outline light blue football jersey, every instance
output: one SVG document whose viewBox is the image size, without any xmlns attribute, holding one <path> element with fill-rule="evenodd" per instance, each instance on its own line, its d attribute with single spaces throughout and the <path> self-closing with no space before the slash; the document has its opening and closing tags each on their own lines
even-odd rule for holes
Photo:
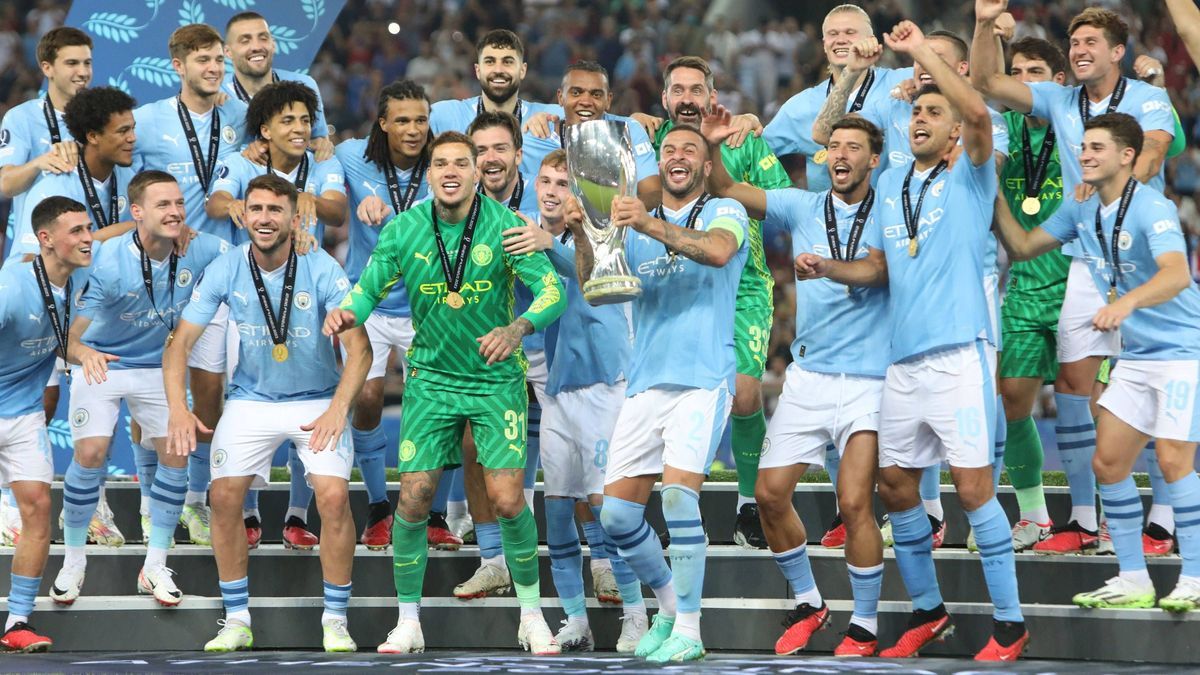
<svg viewBox="0 0 1200 675">
<path fill-rule="evenodd" d="M 167 171 L 177 179 L 185 200 L 187 223 L 193 229 L 215 235 L 227 241 L 233 241 L 233 230 L 228 220 L 216 220 L 208 217 L 204 208 L 207 194 L 194 165 L 187 138 L 177 111 L 177 96 L 167 98 L 141 106 L 134 111 L 138 137 L 134 153 L 134 170 L 155 169 Z M 226 160 L 241 151 L 246 141 L 245 119 L 246 105 L 235 98 L 231 98 L 215 109 L 220 117 L 217 160 Z M 212 111 L 205 115 L 190 114 L 203 157 L 208 160 Z"/>
<path fill-rule="evenodd" d="M 889 96 L 873 101 L 862 110 L 862 115 L 881 129 L 884 134 L 884 158 L 888 167 L 904 165 L 913 161 L 909 136 L 909 128 L 912 115 L 912 103 Z M 994 152 L 998 152 L 1006 155 L 1009 143 L 1007 124 L 1002 115 L 989 107 L 992 126 L 993 146 Z"/>
<path fill-rule="evenodd" d="M 247 187 L 252 179 L 267 174 L 267 167 L 253 162 L 238 154 L 228 159 L 219 162 L 214 173 L 214 179 L 210 192 L 214 194 L 219 191 L 227 193 L 237 199 L 244 199 Z M 309 168 L 303 191 L 318 197 L 323 196 L 326 192 L 346 193 L 345 179 L 341 165 L 336 156 L 322 162 L 317 162 L 311 150 L 306 153 Z M 249 242 L 249 237 L 243 229 L 233 226 L 232 220 L 227 220 L 233 233 L 233 244 L 238 245 Z M 273 169 L 275 173 L 293 183 L 297 180 L 300 167 L 299 163 L 291 173 L 285 173 L 277 169 Z M 314 235 L 318 243 L 323 241 L 325 223 L 318 219 Z"/>
<path fill-rule="evenodd" d="M 993 339 L 983 284 L 987 240 L 992 238 L 991 228 L 997 185 L 994 154 L 977 167 L 964 154 L 954 166 L 938 175 L 928 190 L 919 217 L 917 236 L 919 247 L 916 257 L 909 256 L 909 240 L 903 215 L 902 188 L 911 164 L 892 167 L 880 177 L 876 198 L 874 225 L 863 238 L 867 246 L 884 250 L 888 264 L 892 363 L 899 362 L 944 348 L 971 343 L 978 339 Z M 911 206 L 915 210 L 921 189 L 932 169 L 914 175 L 910 184 Z"/>
<path fill-rule="evenodd" d="M 883 377 L 889 364 L 888 333 L 882 329 L 888 322 L 888 292 L 886 287 L 870 288 L 851 288 L 826 279 L 796 281 L 796 336 L 792 346 L 793 360 L 806 370 L 823 373 L 875 377 Z M 816 192 L 786 188 L 766 191 L 766 221 L 791 233 L 793 257 L 807 252 L 828 258 L 832 256 L 825 225 L 825 204 L 828 191 Z M 847 205 L 835 197 L 833 201 L 842 260 L 849 244 L 850 233 L 859 205 Z M 875 227 L 873 214 L 867 217 L 854 259 L 865 258 L 868 253 L 865 236 Z"/>
<path fill-rule="evenodd" d="M 642 126 L 630 118 L 610 114 L 606 114 L 603 119 L 624 123 L 629 132 L 635 163 L 638 182 L 659 174 L 657 154 L 652 143 Z M 541 163 L 547 154 L 563 147 L 559 127 L 556 125 L 551 128 L 551 135 L 543 140 L 526 134 L 523 150 L 522 174 L 536 176 L 540 170 Z M 532 166 L 532 170 L 526 171 L 525 166 Z"/>
<path fill-rule="evenodd" d="M 25 194 L 22 210 L 16 217 L 13 240 L 9 258 L 19 257 L 29 253 L 38 253 L 39 245 L 31 223 L 33 209 L 48 196 L 67 196 L 87 206 L 88 201 L 79 170 L 59 175 L 43 171 Z M 130 220 L 127 186 L 135 173 L 131 167 L 114 167 L 113 175 L 116 179 L 117 203 L 117 222 Z M 92 180 L 106 219 L 111 217 L 112 180 L 98 181 Z M 88 207 L 88 213 L 95 229 L 101 222 Z"/>
<path fill-rule="evenodd" d="M 1076 186 L 1083 181 L 1079 159 L 1084 131 L 1079 105 L 1082 87 L 1060 85 L 1053 82 L 1028 83 L 1033 102 L 1032 112 L 1034 116 L 1049 120 L 1057 139 L 1062 170 L 1064 202 L 1073 197 Z M 1126 90 L 1115 111 L 1131 115 L 1138 121 L 1144 131 L 1165 131 L 1174 137 L 1175 125 L 1171 102 L 1165 90 L 1131 78 L 1126 78 Z M 1111 96 L 1097 103 L 1089 101 L 1089 117 L 1106 113 Z M 1165 184 L 1165 162 L 1162 171 L 1148 184 L 1161 192 Z M 1082 254 L 1078 243 L 1072 242 L 1061 249 L 1065 255 L 1076 256 Z"/>
<path fill-rule="evenodd" d="M 1187 251 L 1175 205 L 1160 192 L 1146 185 L 1137 185 L 1118 240 L 1120 272 L 1117 276 L 1117 292 L 1123 295 L 1149 281 L 1158 271 L 1157 257 L 1169 252 L 1178 252 L 1187 256 Z M 1134 360 L 1200 360 L 1200 291 L 1195 284 L 1191 284 L 1178 295 L 1164 303 L 1135 310 L 1121 325 L 1122 350 L 1119 358 Z M 1063 243 L 1074 241 L 1081 245 L 1081 256 L 1087 263 L 1097 287 L 1106 295 L 1111 283 L 1111 256 L 1112 236 L 1120 199 L 1102 208 L 1097 193 L 1083 203 L 1065 198 L 1061 207 L 1041 227 Z M 1095 220 L 1097 209 L 1101 209 L 1101 220 L 1104 237 L 1103 245 L 1096 237 Z"/>
<path fill-rule="evenodd" d="M 738 251 L 724 267 L 712 267 L 695 262 L 682 255 L 670 255 L 663 243 L 631 229 L 625 235 L 626 254 L 630 267 L 641 282 L 642 294 L 633 303 L 634 346 L 628 377 L 627 397 L 657 387 L 673 387 L 715 389 L 724 381 L 733 393 L 736 368 L 733 337 L 736 294 L 742 271 L 747 259 L 748 220 L 744 208 L 731 198 L 711 198 L 703 207 L 695 223 L 696 230 L 723 228 L 735 233 L 739 243 Z M 686 225 L 693 203 L 675 212 L 663 209 L 667 221 L 680 226 Z"/>
<path fill-rule="evenodd" d="M 521 194 L 515 210 L 526 216 L 535 222 L 540 222 L 540 209 L 538 205 L 534 180 L 522 173 L 518 178 L 522 183 Z M 533 293 L 518 279 L 514 285 L 514 315 L 519 316 L 528 310 L 533 301 Z M 522 345 L 526 353 L 545 350 L 547 331 L 537 331 L 523 338 Z M 503 204 L 513 211 L 512 199 L 517 196 L 514 188 L 514 193 Z"/>
<path fill-rule="evenodd" d="M 92 320 L 81 340 L 89 347 L 120 358 L 108 366 L 113 370 L 161 367 L 163 350 L 168 333 L 177 324 L 179 315 L 190 299 L 192 291 L 208 264 L 227 251 L 230 244 L 212 234 L 200 233 L 189 245 L 185 255 L 178 259 L 174 284 L 168 288 L 170 260 L 151 261 L 154 296 L 153 307 L 147 295 L 141 267 L 141 255 L 131 231 L 108 242 L 94 259 L 90 276 L 77 313 Z"/>
<path fill-rule="evenodd" d="M 799 154 L 805 156 L 807 183 L 807 189 L 814 192 L 830 189 L 831 184 L 823 154 L 819 163 L 813 159 L 822 148 L 812 140 L 812 127 L 832 88 L 832 81 L 827 78 L 821 82 L 792 96 L 780 108 L 773 119 L 763 130 L 763 139 L 777 156 Z M 890 91 L 902 82 L 913 77 L 912 68 L 893 69 L 878 67 L 873 69 L 874 79 L 864 99 L 864 108 L 891 97 Z M 888 165 L 886 154 L 872 177 L 873 184 Z M 848 99 L 846 111 L 852 107 L 860 90 L 856 89 Z"/>
<path fill-rule="evenodd" d="M 356 283 L 379 238 L 380 233 L 390 218 L 385 219 L 379 226 L 372 226 L 359 220 L 356 213 L 360 203 L 368 197 L 375 196 L 394 209 L 391 199 L 384 170 L 364 157 L 367 139 L 349 139 L 336 146 L 335 155 L 342 166 L 348 198 L 349 218 L 349 246 L 346 265 L 346 271 L 352 283 Z M 374 313 L 390 316 L 409 317 L 411 311 L 401 277 L 386 298 L 377 305 Z M 396 170 L 396 177 L 402 199 L 407 192 L 412 176 L 412 170 Z M 414 204 L 429 197 L 429 184 L 422 178 L 415 195 Z"/>
<path fill-rule="evenodd" d="M 315 119 L 312 120 L 312 127 L 311 134 L 312 138 L 323 138 L 329 135 L 324 111 L 323 100 L 319 87 L 314 79 L 307 74 L 276 68 L 272 70 L 276 81 L 293 81 L 303 83 L 315 92 L 317 99 L 317 109 Z M 232 99 L 241 100 L 234 82 L 234 76 L 233 71 L 227 71 L 222 84 L 222 91 Z M 250 101 L 241 101 L 248 105 Z"/>
<path fill-rule="evenodd" d="M 632 350 L 632 338 L 629 303 L 592 306 L 584 298 L 576 276 L 574 238 L 566 232 L 566 240 L 556 238 L 554 247 L 546 253 L 559 274 L 567 293 L 568 300 L 566 310 L 556 323 L 557 333 L 546 392 L 552 396 L 564 390 L 574 389 L 601 383 L 611 385 L 623 380 L 628 369 Z"/>
<path fill-rule="evenodd" d="M 464 99 L 450 99 L 436 102 L 431 106 L 430 121 L 430 129 L 435 136 L 446 131 L 456 131 L 464 134 L 480 110 L 480 95 Z M 546 113 L 561 118 L 564 114 L 562 107 L 556 104 L 537 103 L 520 99 L 518 101 L 517 116 L 522 125 L 532 116 L 538 113 Z M 523 175 L 537 175 L 544 152 L 541 156 L 530 157 L 527 149 L 522 160 L 520 170 Z M 535 137 L 525 132 L 523 136 L 523 145 L 527 145 Z"/>
<path fill-rule="evenodd" d="M 43 110 L 44 97 L 37 97 L 11 108 L 0 121 L 0 168 L 7 166 L 20 166 L 49 151 L 53 143 L 50 131 Z M 10 248 L 15 240 L 13 229 L 17 221 L 17 215 L 23 212 L 23 206 L 28 190 L 12 198 L 13 202 L 6 228 L 5 246 Z M 71 141 L 73 137 L 67 128 L 61 112 L 54 110 L 61 141 Z M 1 259 L 4 252 L 0 251 Z"/>
<path fill-rule="evenodd" d="M 0 343 L 0 418 L 11 418 L 43 411 L 43 392 L 52 372 L 57 354 L 58 344 L 31 262 L 11 260 L 0 269 L 0 333 L 4 336 Z M 77 297 L 87 281 L 89 268 L 81 268 L 71 275 L 71 293 Z M 52 288 L 60 321 L 65 320 L 64 311 L 67 300 L 67 288 Z"/>
<path fill-rule="evenodd" d="M 230 250 L 210 264 L 183 312 L 183 318 L 192 324 L 207 325 L 223 302 L 227 304 L 240 338 L 238 363 L 228 390 L 227 399 L 280 402 L 331 398 L 339 380 L 332 340 L 320 333 L 326 314 L 336 308 L 351 286 L 343 270 L 331 256 L 319 249 L 297 258 L 297 268 L 287 342 L 290 357 L 280 364 L 271 356 L 274 345 L 253 281 L 247 258 L 250 244 L 244 244 Z M 275 270 L 262 272 L 263 281 L 274 312 L 278 315 L 286 263 Z"/>
</svg>

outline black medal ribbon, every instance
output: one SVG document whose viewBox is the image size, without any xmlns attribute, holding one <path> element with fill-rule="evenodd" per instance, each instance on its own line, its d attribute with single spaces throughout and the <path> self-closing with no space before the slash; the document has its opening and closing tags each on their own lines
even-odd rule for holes
<svg viewBox="0 0 1200 675">
<path fill-rule="evenodd" d="M 513 212 L 518 212 L 519 210 L 525 187 L 525 180 L 518 174 L 516 186 L 514 188 L 513 192 L 508 201 L 507 208 Z"/>
<path fill-rule="evenodd" d="M 862 109 L 875 79 L 875 74 L 873 69 L 869 69 L 865 78 L 855 98 L 850 107 L 846 112 L 850 114 L 856 113 Z M 826 97 L 832 92 L 833 84 L 832 77 L 827 84 Z"/>
<path fill-rule="evenodd" d="M 293 245 L 289 252 L 288 259 L 286 263 L 281 296 L 280 307 L 278 315 L 274 312 L 259 268 L 254 258 L 252 246 L 248 248 L 249 268 L 273 344 L 277 345 L 284 345 L 287 340 L 289 323 L 297 269 L 298 258 Z"/>
<path fill-rule="evenodd" d="M 233 83 L 236 96 L 241 101 L 248 104 L 251 101 L 252 97 L 240 82 L 235 72 L 233 79 Z M 278 83 L 280 79 L 275 71 L 272 69 L 272 83 Z"/>
<path fill-rule="evenodd" d="M 207 160 L 201 151 L 200 142 L 192 122 L 190 113 L 182 102 L 181 97 L 177 96 L 177 113 L 186 138 L 194 167 L 204 193 L 208 193 L 218 156 L 220 139 L 220 118 L 219 109 L 214 106 L 211 112 L 210 134 Z"/>
<path fill-rule="evenodd" d="M 167 328 L 168 332 L 173 331 L 175 326 L 174 307 L 174 291 L 178 262 L 178 257 L 173 249 L 170 254 L 167 287 L 169 294 L 169 305 L 172 316 L 169 322 L 158 308 L 154 293 L 153 271 L 150 259 L 146 253 L 136 227 L 133 231 L 132 238 L 139 251 L 140 265 L 144 286 L 153 311 L 157 319 Z"/>
<path fill-rule="evenodd" d="M 1126 86 L 1127 82 L 1125 77 L 1121 77 L 1116 85 L 1106 108 L 1106 113 L 1111 113 L 1115 112 L 1125 93 Z M 1079 111 L 1081 123 L 1086 123 L 1090 118 L 1090 104 L 1086 85 L 1081 85 L 1079 97 Z"/>
<path fill-rule="evenodd" d="M 518 99 L 514 112 L 514 116 L 518 124 L 518 129 L 520 132 L 523 116 L 523 101 Z M 481 94 L 478 99 L 476 113 L 477 117 L 485 112 L 485 108 L 483 102 L 485 95 Z"/>
<path fill-rule="evenodd" d="M 479 196 L 475 195 L 466 220 L 456 259 L 452 270 L 447 249 L 440 231 L 437 211 L 436 200 L 431 201 L 432 225 L 438 249 L 440 262 L 446 279 L 448 293 L 456 293 L 461 287 L 463 282 L 468 254 L 479 217 L 482 201 Z"/>
<path fill-rule="evenodd" d="M 1023 139 L 1023 156 L 1025 175 L 1025 186 L 1024 193 L 1026 198 L 1038 199 L 1045 179 L 1048 166 L 1056 141 L 1056 137 L 1052 127 L 1048 127 L 1044 137 L 1040 151 L 1035 162 L 1033 156 L 1031 138 L 1027 123 L 1022 125 Z"/>
<path fill-rule="evenodd" d="M 699 216 L 705 204 L 711 197 L 710 193 L 704 192 L 700 196 L 690 211 L 687 219 L 683 227 L 690 230 L 695 228 Z M 661 204 L 656 208 L 655 217 L 661 220 L 667 221 L 664 210 Z M 672 250 L 664 242 L 664 247 L 672 262 L 678 253 Z"/>
<path fill-rule="evenodd" d="M 916 240 L 919 227 L 919 220 L 924 198 L 928 189 L 936 179 L 948 166 L 946 161 L 942 160 L 934 167 L 929 176 L 920 189 L 915 211 L 911 208 L 910 185 L 915 169 L 915 162 L 910 168 L 903 182 L 902 191 L 902 211 L 909 240 Z"/>
<path fill-rule="evenodd" d="M 299 192 L 305 192 L 310 165 L 307 150 L 302 157 L 297 168 L 296 176 L 293 182 Z M 274 171 L 269 152 L 267 153 L 267 169 L 268 173 Z"/>
<path fill-rule="evenodd" d="M 48 93 L 43 100 L 43 112 L 49 132 L 51 140 L 51 144 L 56 144 L 60 143 L 62 139 L 60 130 L 55 112 L 51 103 Z"/>
<path fill-rule="evenodd" d="M 77 173 L 86 197 L 88 206 L 93 218 L 100 229 L 116 223 L 119 215 L 119 199 L 117 185 L 116 168 L 114 167 L 108 181 L 109 187 L 109 211 L 105 212 L 94 183 L 93 178 L 84 159 L 84 153 L 81 147 L 77 161 Z"/>
<path fill-rule="evenodd" d="M 390 160 L 384 165 L 384 173 L 390 198 L 395 214 L 399 214 L 409 209 L 414 202 L 428 166 L 428 159 L 423 156 L 413 168 L 407 188 L 403 196 L 400 194 L 398 174 L 395 167 Z"/>
<path fill-rule="evenodd" d="M 61 359 L 66 360 L 68 339 L 66 328 L 70 322 L 72 284 L 69 277 L 65 291 L 65 299 L 63 309 L 63 315 L 60 319 L 53 293 L 53 290 L 47 275 L 42 257 L 39 255 L 33 259 L 33 268 L 43 302 L 50 319 L 53 331 L 58 344 L 56 352 Z"/>
<path fill-rule="evenodd" d="M 874 197 L 874 189 L 870 188 L 866 196 L 860 204 L 854 217 L 848 237 L 845 254 L 841 250 L 836 215 L 833 203 L 832 191 L 827 194 L 824 209 L 826 232 L 830 250 L 830 257 L 835 260 L 853 260 L 857 251 L 865 225 L 867 219 L 872 209 Z"/>
<path fill-rule="evenodd" d="M 1106 246 L 1102 225 L 1102 205 L 1098 206 L 1095 217 L 1095 231 L 1102 253 L 1108 253 L 1110 257 L 1106 260 L 1110 268 L 1110 282 L 1109 293 L 1111 298 L 1116 292 L 1117 282 L 1120 275 L 1119 242 L 1123 224 L 1138 182 L 1131 176 L 1124 187 L 1118 206 L 1112 234 L 1111 246 Z"/>
</svg>

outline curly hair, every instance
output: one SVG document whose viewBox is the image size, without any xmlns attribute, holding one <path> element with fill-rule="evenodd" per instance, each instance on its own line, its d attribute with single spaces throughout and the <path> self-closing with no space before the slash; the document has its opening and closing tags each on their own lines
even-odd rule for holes
<svg viewBox="0 0 1200 675">
<path fill-rule="evenodd" d="M 86 146 L 88 133 L 99 133 L 104 130 L 113 115 L 132 110 L 137 106 L 135 100 L 122 90 L 112 87 L 97 87 L 80 90 L 65 107 L 64 120 L 68 129 L 75 140 Z"/>
<path fill-rule="evenodd" d="M 261 127 L 267 126 L 271 118 L 284 110 L 293 103 L 300 103 L 304 105 L 311 119 L 315 119 L 318 106 L 317 94 L 309 87 L 297 81 L 281 81 L 266 86 L 256 93 L 249 105 L 246 115 L 246 128 L 258 138 L 262 137 Z"/>
</svg>

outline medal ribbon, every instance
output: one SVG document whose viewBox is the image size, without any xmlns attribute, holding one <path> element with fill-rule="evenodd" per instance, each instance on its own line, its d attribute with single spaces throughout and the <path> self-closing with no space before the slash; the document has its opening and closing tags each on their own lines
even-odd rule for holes
<svg viewBox="0 0 1200 675">
<path fill-rule="evenodd" d="M 282 345 L 286 343 L 297 269 L 297 255 L 293 245 L 290 251 L 285 270 L 279 312 L 278 317 L 274 312 L 259 268 L 254 258 L 252 245 L 248 250 L 248 258 L 250 271 L 272 341 L 276 345 Z"/>
<path fill-rule="evenodd" d="M 479 217 L 482 199 L 475 194 L 468 214 L 454 266 L 452 270 L 447 249 L 441 234 L 436 209 L 436 200 L 431 201 L 432 225 L 439 253 L 439 257 L 447 285 L 447 293 L 457 292 L 462 286 L 468 254 Z"/>
<path fill-rule="evenodd" d="M 178 257 L 173 250 L 169 258 L 169 268 L 167 286 L 169 293 L 169 306 L 172 310 L 172 317 L 170 323 L 158 309 L 154 294 L 153 273 L 150 258 L 146 253 L 140 239 L 140 235 L 135 227 L 132 237 L 135 244 L 139 251 L 141 271 L 145 289 L 156 318 L 167 328 L 168 332 L 173 331 L 175 322 L 174 313 L 174 292 L 178 261 Z"/>
</svg>

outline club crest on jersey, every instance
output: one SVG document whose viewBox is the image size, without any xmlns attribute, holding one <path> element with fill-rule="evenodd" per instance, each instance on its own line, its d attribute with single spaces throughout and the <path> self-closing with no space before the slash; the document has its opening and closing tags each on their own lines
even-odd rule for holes
<svg viewBox="0 0 1200 675">
<path fill-rule="evenodd" d="M 7 147 L 11 141 L 11 133 L 9 129 L 0 130 L 0 148 Z"/>
<path fill-rule="evenodd" d="M 125 211 L 127 206 L 127 198 L 123 195 L 118 195 L 118 213 Z"/>
<path fill-rule="evenodd" d="M 485 244 L 478 244 L 472 248 L 471 258 L 474 263 L 480 266 L 487 266 L 493 261 L 493 253 L 490 247 Z"/>
<path fill-rule="evenodd" d="M 1118 249 L 1127 251 L 1133 246 L 1133 236 L 1127 231 L 1122 231 L 1118 239 Z"/>
<path fill-rule="evenodd" d="M 399 450 L 399 459 L 405 462 L 412 461 L 415 457 L 417 448 L 414 443 L 410 440 L 405 439 L 401 444 Z"/>
<path fill-rule="evenodd" d="M 211 464 L 212 468 L 221 468 L 226 462 L 228 458 L 227 452 L 223 449 L 216 449 L 211 456 Z"/>
<path fill-rule="evenodd" d="M 182 288 L 188 286 L 192 280 L 193 276 L 191 271 L 186 268 L 179 271 L 177 278 L 177 286 Z"/>
<path fill-rule="evenodd" d="M 81 408 L 74 411 L 71 416 L 71 422 L 74 427 L 77 428 L 83 427 L 88 421 L 90 416 L 87 410 Z"/>
<path fill-rule="evenodd" d="M 237 140 L 237 135 L 234 129 L 231 125 L 225 125 L 221 131 L 221 139 L 227 144 L 234 144 Z"/>
<path fill-rule="evenodd" d="M 310 293 L 300 291 L 302 292 L 297 293 L 295 297 L 294 303 L 297 308 L 301 310 L 308 310 L 311 306 L 312 302 Z"/>
<path fill-rule="evenodd" d="M 933 197 L 940 197 L 945 185 L 945 179 L 933 185 L 930 191 Z"/>
</svg>

